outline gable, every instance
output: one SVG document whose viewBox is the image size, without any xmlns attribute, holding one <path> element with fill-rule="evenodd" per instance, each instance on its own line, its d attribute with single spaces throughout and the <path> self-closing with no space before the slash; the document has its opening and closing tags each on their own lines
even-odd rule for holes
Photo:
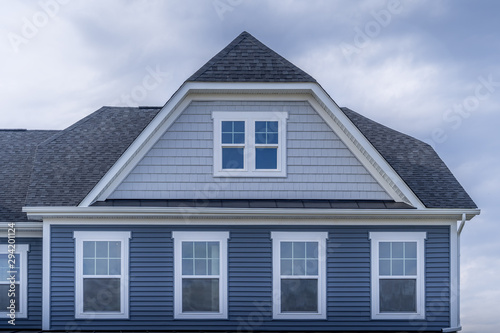
<svg viewBox="0 0 500 333">
<path fill-rule="evenodd" d="M 341 200 L 388 200 L 392 199 L 334 132 L 315 111 L 307 101 L 261 101 L 193 101 L 189 105 L 116 189 L 108 198 L 113 199 L 318 199 Z M 288 112 L 286 153 L 287 177 L 213 177 L 214 155 L 213 150 L 214 128 L 211 112 L 241 112 L 250 110 L 260 110 L 256 112 Z"/>
</svg>

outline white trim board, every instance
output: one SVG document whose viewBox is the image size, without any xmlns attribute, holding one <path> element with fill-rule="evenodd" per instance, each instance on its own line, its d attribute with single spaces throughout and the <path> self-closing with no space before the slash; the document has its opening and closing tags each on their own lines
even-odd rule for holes
<svg viewBox="0 0 500 333">
<path fill-rule="evenodd" d="M 377 210 L 371 209 L 310 209 L 296 208 L 292 209 L 250 208 L 177 207 L 173 208 L 138 207 L 111 207 L 98 206 L 94 207 L 26 207 L 22 210 L 27 213 L 29 218 L 37 219 L 56 218 L 149 218 L 180 218 L 187 222 L 194 221 L 198 218 L 229 218 L 233 219 L 242 218 L 258 219 L 273 218 L 295 220 L 300 219 L 299 223 L 308 224 L 307 218 L 321 218 L 334 220 L 343 219 L 350 220 L 363 219 L 367 221 L 374 219 L 445 219 L 457 221 L 461 219 L 464 213 L 468 221 L 481 212 L 477 209 L 466 210 L 454 209 L 427 209 L 423 210 L 413 209 L 381 209 Z M 368 224 L 377 224 L 372 222 Z"/>
<path fill-rule="evenodd" d="M 176 92 L 152 121 L 91 191 L 81 203 L 79 207 L 87 207 L 97 200 L 105 200 L 119 185 L 192 101 L 199 100 L 251 100 L 270 101 L 274 100 L 289 101 L 308 101 L 312 106 L 370 173 L 394 200 L 400 202 L 406 202 L 420 209 L 424 208 L 423 204 L 387 162 L 355 126 L 321 87 L 315 83 L 209 83 L 187 82 Z"/>
</svg>

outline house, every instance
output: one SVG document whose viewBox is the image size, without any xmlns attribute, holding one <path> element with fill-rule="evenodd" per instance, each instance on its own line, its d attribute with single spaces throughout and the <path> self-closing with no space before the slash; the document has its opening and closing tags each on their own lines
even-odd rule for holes
<svg viewBox="0 0 500 333">
<path fill-rule="evenodd" d="M 430 145 L 377 123 L 335 103 L 314 79 L 245 31 L 184 82 L 163 107 L 104 107 L 63 131 L 0 131 L 1 268 L 0 297 L 3 329 L 31 329 L 59 331 L 334 331 L 353 332 L 386 331 L 452 332 L 460 330 L 460 231 L 465 223 L 481 212 Z"/>
</svg>

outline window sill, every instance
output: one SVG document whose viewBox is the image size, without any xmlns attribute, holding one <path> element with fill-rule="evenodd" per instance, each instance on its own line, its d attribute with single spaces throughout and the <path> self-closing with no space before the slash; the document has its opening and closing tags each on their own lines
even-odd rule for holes
<svg viewBox="0 0 500 333">
<path fill-rule="evenodd" d="M 309 319 L 314 320 L 325 320 L 327 319 L 326 312 L 325 314 L 321 313 L 277 313 L 273 315 L 273 319 L 276 320 L 305 320 Z"/>
<path fill-rule="evenodd" d="M 277 177 L 286 178 L 287 176 L 286 171 L 267 171 L 269 170 L 261 171 L 247 171 L 231 170 L 229 171 L 215 171 L 213 175 L 215 177 L 241 177 L 239 178 L 246 177 L 244 178 L 253 177 L 263 177 L 270 178 L 274 177 L 279 178 Z"/>
<path fill-rule="evenodd" d="M 372 314 L 372 319 L 375 320 L 422 320 L 426 319 L 424 314 L 414 313 L 379 313 L 377 314 Z"/>
</svg>

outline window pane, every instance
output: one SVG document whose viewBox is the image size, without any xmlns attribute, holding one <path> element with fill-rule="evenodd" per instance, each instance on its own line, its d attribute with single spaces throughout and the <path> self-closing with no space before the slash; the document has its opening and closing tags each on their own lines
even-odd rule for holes
<svg viewBox="0 0 500 333">
<path fill-rule="evenodd" d="M 306 275 L 318 275 L 318 260 L 316 259 L 308 259 L 306 262 Z"/>
<path fill-rule="evenodd" d="M 405 258 L 412 258 L 416 259 L 417 257 L 417 243 L 415 242 L 406 242 L 405 245 Z"/>
<path fill-rule="evenodd" d="M 316 242 L 307 242 L 306 245 L 306 258 L 318 258 L 318 243 Z"/>
<path fill-rule="evenodd" d="M 403 253 L 403 247 L 404 243 L 402 242 L 392 242 L 392 258 L 404 258 Z"/>
<path fill-rule="evenodd" d="M 305 258 L 305 242 L 293 242 L 293 257 L 296 258 Z"/>
<path fill-rule="evenodd" d="M 183 259 L 182 262 L 182 274 L 185 275 L 194 275 L 194 260 L 192 259 Z"/>
<path fill-rule="evenodd" d="M 281 258 L 292 258 L 292 242 L 281 242 Z"/>
<path fill-rule="evenodd" d="M 83 259 L 83 274 L 86 275 L 94 275 L 95 273 L 95 259 Z"/>
<path fill-rule="evenodd" d="M 318 312 L 318 283 L 317 279 L 281 279 L 281 312 Z"/>
<path fill-rule="evenodd" d="M 236 133 L 244 133 L 245 131 L 245 122 L 243 121 L 235 121 L 234 123 L 233 121 L 234 131 Z"/>
<path fill-rule="evenodd" d="M 194 243 L 192 242 L 182 242 L 182 258 L 194 258 Z"/>
<path fill-rule="evenodd" d="M 266 122 L 264 121 L 256 121 L 255 124 L 255 132 L 258 133 L 266 133 L 266 127 L 267 129 Z"/>
<path fill-rule="evenodd" d="M 403 275 L 417 275 L 417 260 L 413 259 L 408 259 L 406 260 L 405 261 L 405 274 Z"/>
<path fill-rule="evenodd" d="M 292 260 L 290 259 L 281 259 L 281 275 L 292 275 Z"/>
<path fill-rule="evenodd" d="M 256 169 L 277 169 L 277 148 L 256 148 Z"/>
<path fill-rule="evenodd" d="M 194 250 L 195 258 L 199 258 L 199 259 L 203 258 L 207 258 L 207 243 L 205 242 L 195 242 L 194 245 Z"/>
<path fill-rule="evenodd" d="M 207 275 L 207 260 L 205 259 L 195 259 L 195 275 Z"/>
<path fill-rule="evenodd" d="M 244 167 L 244 158 L 243 156 L 244 152 L 244 148 L 222 148 L 222 168 L 225 169 L 243 169 Z"/>
<path fill-rule="evenodd" d="M 403 266 L 404 261 L 401 259 L 393 259 L 392 262 L 392 274 L 390 275 L 404 275 Z"/>
<path fill-rule="evenodd" d="M 222 121 L 221 128 L 222 126 L 222 132 L 225 133 L 227 132 L 232 133 L 233 131 L 233 122 L 229 121 Z"/>
<path fill-rule="evenodd" d="M 83 278 L 83 296 L 84 300 L 83 302 L 84 312 L 102 311 L 119 312 L 120 310 L 120 278 Z"/>
<path fill-rule="evenodd" d="M 231 133 L 222 133 L 222 143 L 224 144 L 228 144 L 233 143 L 233 134 Z"/>
<path fill-rule="evenodd" d="M 207 258 L 218 259 L 219 257 L 219 242 L 207 242 L 207 248 L 208 252 L 207 254 Z"/>
<path fill-rule="evenodd" d="M 380 259 L 379 264 L 379 274 L 382 275 L 387 275 L 385 276 L 391 275 L 391 260 L 389 259 Z"/>
<path fill-rule="evenodd" d="M 121 258 L 121 242 L 117 241 L 112 241 L 110 242 L 109 243 L 109 257 L 112 258 Z"/>
<path fill-rule="evenodd" d="M 293 275 L 305 275 L 305 259 L 294 259 L 293 262 Z"/>
<path fill-rule="evenodd" d="M 95 274 L 98 275 L 108 275 L 108 259 L 96 259 L 96 267 Z"/>
<path fill-rule="evenodd" d="M 20 286 L 17 282 L 15 285 L 15 291 L 16 289 L 15 295 L 11 295 L 14 297 L 8 297 L 10 286 L 10 284 L 0 284 L 0 311 L 7 311 L 6 307 L 10 306 L 10 300 L 13 299 L 15 300 L 15 308 L 16 312 L 19 311 L 19 298 L 18 296 L 20 292 Z"/>
<path fill-rule="evenodd" d="M 108 250 L 109 242 L 105 241 L 97 241 L 96 244 L 96 257 L 99 258 L 108 258 L 109 254 L 108 255 Z"/>
<path fill-rule="evenodd" d="M 219 312 L 219 279 L 200 279 L 184 278 L 182 281 L 182 312 Z"/>
<path fill-rule="evenodd" d="M 11 275 L 7 272 L 13 270 L 19 272 L 20 255 L 16 253 L 15 256 L 15 267 L 12 269 L 10 268 L 8 260 L 8 254 L 0 254 L 0 281 L 6 281 L 6 279 Z"/>
<path fill-rule="evenodd" d="M 379 291 L 380 295 L 380 312 L 416 312 L 416 279 L 381 279 Z"/>
<path fill-rule="evenodd" d="M 391 243 L 389 242 L 380 242 L 379 245 L 379 257 L 382 258 L 391 258 Z"/>
<path fill-rule="evenodd" d="M 207 262 L 207 275 L 219 275 L 219 259 L 208 259 Z"/>
<path fill-rule="evenodd" d="M 110 259 L 109 262 L 109 275 L 120 275 L 121 273 L 121 259 Z"/>
<path fill-rule="evenodd" d="M 83 244 L 83 257 L 86 258 L 95 258 L 95 242 L 91 241 L 84 241 Z"/>
</svg>

